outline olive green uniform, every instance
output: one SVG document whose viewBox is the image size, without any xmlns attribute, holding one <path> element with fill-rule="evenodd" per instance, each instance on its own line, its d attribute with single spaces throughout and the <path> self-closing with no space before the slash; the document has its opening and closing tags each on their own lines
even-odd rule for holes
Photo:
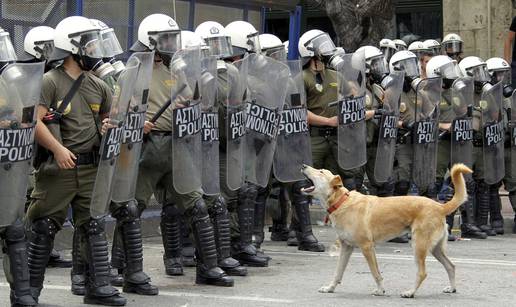
<svg viewBox="0 0 516 307">
<path fill-rule="evenodd" d="M 185 194 L 181 194 L 176 191 L 173 186 L 172 163 L 172 108 L 168 108 L 157 120 L 153 129 L 148 135 L 143 145 L 136 190 L 136 198 L 140 207 L 145 208 L 148 204 L 153 193 L 156 193 L 156 197 L 164 206 L 168 202 L 177 204 L 185 210 L 190 208 L 194 205 L 195 201 L 202 197 L 202 190 L 200 190 Z M 174 84 L 169 71 L 167 67 L 162 64 L 156 64 L 153 70 L 151 83 L 149 88 L 148 107 L 146 115 L 147 122 L 158 112 L 160 108 L 170 97 L 171 89 Z"/>
<path fill-rule="evenodd" d="M 362 184 L 361 179 L 363 176 L 363 167 L 347 170 L 342 169 L 338 164 L 338 145 L 337 128 L 333 127 L 320 127 L 311 125 L 310 129 L 312 153 L 313 167 L 318 168 L 324 168 L 330 170 L 332 173 L 339 174 L 343 180 L 345 186 L 350 189 L 359 189 Z M 308 68 L 303 71 L 304 84 L 307 97 L 307 109 L 317 115 L 329 118 L 338 115 L 338 105 L 329 106 L 330 103 L 337 101 L 338 97 L 338 81 L 337 72 L 329 69 L 319 72 L 323 83 L 318 83 L 316 75 Z"/>
<path fill-rule="evenodd" d="M 108 114 L 112 98 L 110 89 L 104 82 L 88 72 L 84 72 L 85 76 L 79 89 L 64 112 L 60 125 L 62 144 L 78 157 L 78 166 L 72 169 L 59 169 L 52 157 L 41 165 L 35 173 L 35 186 L 31 196 L 32 202 L 27 213 L 27 219 L 31 221 L 44 217 L 48 217 L 55 221 L 57 225 L 62 225 L 66 220 L 68 205 L 72 204 L 74 224 L 78 227 L 90 219 L 90 208 L 91 195 L 97 172 L 97 166 L 93 163 L 80 164 L 81 155 L 97 155 L 100 142 L 100 124 L 99 115 Z M 41 104 L 48 108 L 61 102 L 71 87 L 74 81 L 64 70 L 64 68 L 60 67 L 46 73 L 43 78 Z"/>
</svg>

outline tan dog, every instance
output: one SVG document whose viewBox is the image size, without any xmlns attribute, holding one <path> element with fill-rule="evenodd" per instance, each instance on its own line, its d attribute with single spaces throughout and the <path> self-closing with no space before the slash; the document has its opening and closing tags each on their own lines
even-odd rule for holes
<svg viewBox="0 0 516 307">
<path fill-rule="evenodd" d="M 374 244 L 392 239 L 410 231 L 412 235 L 412 244 L 415 251 L 415 258 L 418 270 L 414 288 L 402 293 L 401 297 L 412 298 L 426 276 L 425 260 L 429 251 L 445 267 L 451 284 L 442 291 L 446 293 L 456 293 L 455 274 L 455 266 L 445 254 L 447 238 L 446 216 L 454 212 L 468 198 L 463 175 L 473 172 L 463 164 L 457 164 L 452 167 L 451 176 L 455 189 L 455 193 L 452 199 L 443 205 L 428 198 L 416 196 L 380 197 L 364 195 L 354 191 L 349 192 L 343 185 L 340 176 L 336 176 L 327 170 L 319 170 L 305 165 L 302 171 L 305 176 L 312 181 L 313 186 L 303 189 L 304 193 L 318 198 L 327 210 L 341 245 L 340 253 L 336 272 L 333 281 L 327 286 L 321 287 L 318 291 L 324 293 L 333 292 L 336 286 L 341 282 L 343 274 L 354 247 L 359 247 L 367 261 L 369 267 L 376 282 L 377 288 L 373 291 L 373 295 L 384 295 L 383 279 L 378 268 Z"/>
</svg>

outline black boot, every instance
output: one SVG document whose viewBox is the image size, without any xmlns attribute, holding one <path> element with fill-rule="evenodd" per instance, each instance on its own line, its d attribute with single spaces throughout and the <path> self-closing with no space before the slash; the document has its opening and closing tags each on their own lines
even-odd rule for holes
<svg viewBox="0 0 516 307">
<path fill-rule="evenodd" d="M 158 295 L 158 288 L 150 284 L 151 279 L 143 270 L 143 251 L 140 214 L 136 202 L 130 201 L 117 209 L 112 215 L 118 221 L 116 226 L 123 241 L 123 246 L 125 265 L 123 280 L 123 291 L 127 293 L 135 293 L 141 295 Z"/>
<path fill-rule="evenodd" d="M 204 200 L 200 199 L 195 202 L 190 214 L 192 223 L 192 228 L 195 240 L 197 257 L 196 278 L 196 284 L 205 284 L 219 286 L 232 287 L 234 283 L 233 279 L 226 274 L 218 265 L 217 252 L 213 225 L 212 224 Z"/>
<path fill-rule="evenodd" d="M 509 194 L 509 199 L 512 207 L 515 214 L 513 227 L 512 231 L 515 235 L 516 233 L 516 191 L 510 191 Z"/>
<path fill-rule="evenodd" d="M 182 247 L 181 252 L 181 260 L 183 267 L 196 267 L 195 249 L 192 238 L 192 233 L 191 235 L 190 227 L 187 226 L 187 222 L 183 213 L 181 219 L 181 243 Z"/>
<path fill-rule="evenodd" d="M 265 222 L 266 202 L 268 197 L 269 191 L 268 187 L 262 188 L 264 187 L 259 187 L 255 201 L 254 217 L 253 238 L 253 243 L 257 249 L 260 249 L 262 244 L 264 240 L 264 226 Z"/>
<path fill-rule="evenodd" d="M 490 221 L 491 227 L 495 230 L 496 234 L 500 235 L 504 235 L 504 221 L 503 217 L 501 213 L 502 206 L 500 197 L 499 192 L 499 184 L 489 186 L 490 209 Z"/>
<path fill-rule="evenodd" d="M 224 199 L 220 196 L 218 196 L 209 212 L 214 229 L 215 238 L 217 247 L 218 259 L 218 266 L 229 275 L 238 276 L 246 276 L 248 272 L 246 268 L 240 265 L 238 261 L 230 256 L 231 243 L 230 232 L 230 222 L 229 215 Z"/>
<path fill-rule="evenodd" d="M 60 253 L 57 250 L 53 249 L 50 255 L 49 262 L 47 263 L 47 267 L 62 268 L 71 268 L 72 266 L 72 262 L 73 261 L 64 259 Z"/>
<path fill-rule="evenodd" d="M 387 242 L 396 243 L 409 243 L 409 238 L 408 234 L 405 234 L 390 240 Z"/>
<path fill-rule="evenodd" d="M 163 205 L 161 217 L 161 230 L 163 243 L 165 252 L 163 256 L 164 263 L 167 275 L 174 276 L 184 275 L 181 259 L 181 215 L 179 209 L 173 204 Z"/>
<path fill-rule="evenodd" d="M 78 229 L 74 229 L 73 239 L 72 244 L 72 258 L 71 281 L 71 290 L 72 294 L 82 296 L 85 294 L 85 264 L 82 258 L 81 253 L 81 231 Z"/>
<path fill-rule="evenodd" d="M 308 181 L 299 181 L 294 183 L 292 187 L 293 191 L 293 195 L 292 204 L 295 211 L 296 216 L 299 223 L 299 231 L 297 232 L 297 236 L 299 243 L 298 250 L 318 252 L 324 252 L 325 248 L 323 244 L 319 243 L 315 237 L 312 230 L 310 214 L 310 208 L 309 208 L 311 201 L 310 197 L 301 193 L 301 188 L 311 185 Z"/>
<path fill-rule="evenodd" d="M 278 205 L 278 209 L 277 214 L 272 216 L 272 227 L 270 228 L 271 236 L 271 241 L 287 241 L 289 231 L 287 227 L 288 209 L 288 205 L 289 201 L 288 196 L 288 192 L 284 185 L 282 185 L 279 190 L 279 194 L 277 196 Z"/>
<path fill-rule="evenodd" d="M 83 300 L 85 304 L 94 304 L 112 306 L 124 306 L 127 300 L 121 296 L 116 288 L 109 283 L 111 282 L 108 252 L 108 244 L 104 228 L 105 221 L 101 219 L 92 219 L 88 222 L 81 226 L 82 234 L 82 239 L 85 243 L 85 257 L 83 258 L 87 260 L 86 271 L 86 292 Z"/>
<path fill-rule="evenodd" d="M 124 250 L 125 248 L 121 231 L 120 223 L 117 222 L 115 225 L 111 257 L 111 267 L 117 271 L 111 273 L 111 285 L 119 287 L 123 286 L 124 282 L 123 272 L 126 265 L 125 262 L 125 254 Z"/>
<path fill-rule="evenodd" d="M 476 202 L 474 201 L 476 193 L 476 183 L 472 180 L 468 180 L 466 183 L 468 195 L 468 199 L 461 207 L 461 215 L 462 219 L 461 230 L 461 237 L 468 238 L 483 239 L 487 239 L 487 234 L 480 229 L 477 225 L 475 217 L 476 210 L 475 206 Z"/>
<path fill-rule="evenodd" d="M 490 203 L 489 186 L 482 181 L 478 182 L 476 187 L 477 215 L 477 221 L 479 228 L 483 231 L 489 236 L 496 236 L 496 232 L 488 223 L 488 219 L 490 208 Z"/>
<path fill-rule="evenodd" d="M 28 262 L 30 277 L 30 283 L 31 293 L 35 301 L 38 302 L 38 301 L 43 285 L 45 271 L 53 245 L 54 240 L 58 227 L 51 218 L 41 218 L 32 222 L 28 248 Z"/>
<path fill-rule="evenodd" d="M 457 239 L 457 238 L 452 232 L 454 221 L 455 213 L 457 212 L 453 212 L 453 213 L 447 216 L 446 217 L 446 223 L 448 227 L 448 241 L 456 241 Z"/>
<path fill-rule="evenodd" d="M 237 212 L 238 216 L 239 230 L 240 232 L 238 240 L 233 242 L 231 255 L 242 264 L 250 266 L 260 267 L 264 267 L 268 266 L 268 258 L 258 255 L 256 248 L 252 243 L 252 236 L 254 224 L 254 216 L 255 200 L 257 193 L 256 185 L 246 184 L 239 190 Z"/>
<path fill-rule="evenodd" d="M 6 273 L 6 277 L 10 285 L 10 298 L 11 306 L 36 306 L 37 302 L 33 297 L 31 291 L 31 287 L 29 279 L 29 269 L 27 259 L 27 245 L 24 226 L 20 220 L 16 220 L 13 224 L 6 227 L 2 238 L 4 242 L 4 270 Z"/>
<path fill-rule="evenodd" d="M 300 230 L 299 222 L 297 220 L 294 213 L 293 213 L 291 217 L 291 221 L 290 225 L 288 229 L 289 230 L 288 235 L 287 242 L 287 246 L 299 246 L 299 242 L 297 236 L 297 232 L 301 231 Z"/>
</svg>

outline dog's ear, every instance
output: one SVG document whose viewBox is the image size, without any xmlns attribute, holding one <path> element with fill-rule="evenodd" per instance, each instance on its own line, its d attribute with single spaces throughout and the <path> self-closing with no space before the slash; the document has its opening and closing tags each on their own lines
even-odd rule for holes
<svg viewBox="0 0 516 307">
<path fill-rule="evenodd" d="M 335 190 L 343 187 L 343 184 L 340 176 L 339 175 L 335 175 L 337 176 L 334 176 L 330 183 L 330 186 Z"/>
</svg>

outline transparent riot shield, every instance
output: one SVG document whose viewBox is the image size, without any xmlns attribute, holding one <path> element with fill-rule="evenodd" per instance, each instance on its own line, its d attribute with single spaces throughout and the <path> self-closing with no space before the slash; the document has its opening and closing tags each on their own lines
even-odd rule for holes
<svg viewBox="0 0 516 307">
<path fill-rule="evenodd" d="M 397 137 L 397 128 L 399 116 L 399 101 L 402 90 L 404 79 L 404 72 L 394 71 L 382 80 L 383 96 L 379 98 L 382 99 L 382 107 L 383 112 L 380 122 L 379 133 L 375 163 L 374 173 L 375 181 L 379 183 L 387 182 L 392 177 Z"/>
<path fill-rule="evenodd" d="M 96 178 L 92 194 L 90 209 L 91 218 L 101 218 L 108 214 L 110 200 L 117 160 L 120 153 L 120 148 L 126 119 L 130 101 L 137 78 L 140 62 L 137 58 L 132 58 L 126 65 L 126 69 L 121 72 L 114 87 L 113 98 L 109 114 L 108 127 L 102 137 L 99 154 L 99 161 Z"/>
<path fill-rule="evenodd" d="M 219 145 L 219 124 L 218 109 L 215 105 L 217 97 L 217 57 L 209 56 L 203 58 L 201 62 L 201 94 L 202 128 L 201 132 L 202 138 L 202 187 L 205 194 L 210 195 L 214 195 L 220 193 L 220 180 Z"/>
<path fill-rule="evenodd" d="M 226 183 L 228 188 L 232 190 L 237 190 L 243 185 L 245 176 L 244 156 L 245 144 L 245 120 L 246 114 L 245 112 L 246 106 L 245 102 L 248 94 L 247 89 L 249 61 L 249 57 L 247 56 L 242 59 L 231 64 L 227 63 L 225 75 L 227 83 L 227 97 L 225 123 L 226 145 Z"/>
<path fill-rule="evenodd" d="M 412 178 L 417 187 L 421 189 L 425 189 L 434 184 L 436 175 L 437 149 L 437 143 L 439 131 L 438 127 L 439 111 L 439 105 L 441 100 L 442 82 L 442 78 L 430 78 L 422 80 L 418 85 L 416 91 L 415 123 L 413 129 L 413 159 Z"/>
<path fill-rule="evenodd" d="M 366 93 L 365 82 L 366 84 L 364 52 L 354 52 L 356 53 L 342 55 L 343 62 L 338 71 L 339 85 L 338 97 L 339 101 L 338 108 L 338 163 L 341 168 L 345 170 L 353 169 L 361 166 L 365 164 L 367 160 L 366 153 L 366 146 L 365 97 Z"/>
<path fill-rule="evenodd" d="M 175 190 L 180 194 L 184 194 L 192 192 L 196 190 L 200 190 L 202 185 L 201 180 L 202 173 L 201 152 L 202 148 L 201 139 L 201 118 L 200 87 L 201 65 L 200 48 L 186 48 L 175 53 L 170 64 L 172 87 L 171 92 L 173 113 L 172 122 L 173 137 L 172 138 L 172 166 L 173 182 Z"/>
<path fill-rule="evenodd" d="M 0 216 L 0 228 L 11 224 L 19 218 L 23 217 L 24 213 L 27 188 L 34 147 L 34 133 L 36 121 L 37 105 L 40 100 L 40 94 L 44 67 L 44 63 L 15 63 L 6 67 L 0 76 L 0 201 L 2 208 Z"/>
<path fill-rule="evenodd" d="M 246 130 L 245 171 L 245 181 L 264 187 L 268 184 L 272 166 L 278 131 L 280 120 L 280 115 L 285 99 L 289 74 L 289 69 L 287 65 L 272 58 L 259 54 L 253 54 L 249 55 L 248 86 L 250 93 L 247 105 L 245 126 Z"/>
<path fill-rule="evenodd" d="M 516 178 L 516 91 L 514 91 L 510 99 L 510 108 L 508 121 L 509 121 L 507 130 L 509 129 L 511 140 L 510 145 L 511 143 L 510 154 L 510 162 L 511 160 L 510 167 L 511 167 L 510 171 L 512 178 Z"/>
<path fill-rule="evenodd" d="M 473 154 L 473 132 L 472 109 L 474 98 L 474 88 L 473 79 L 469 77 L 462 77 L 455 80 L 451 88 L 451 103 L 455 118 L 453 120 L 450 128 L 451 138 L 451 155 L 450 160 L 452 165 L 458 163 L 463 163 L 469 167 L 472 167 L 473 161 L 472 152 Z"/>
<path fill-rule="evenodd" d="M 484 181 L 488 184 L 495 184 L 501 181 L 505 174 L 504 157 L 504 131 L 502 113 L 502 84 L 498 83 L 487 90 L 484 90 L 481 96 L 480 106 L 482 114 L 483 143 Z"/>
<path fill-rule="evenodd" d="M 311 144 L 307 119 L 306 98 L 306 93 L 304 87 L 303 75 L 300 60 L 287 61 L 290 72 L 284 106 L 280 114 L 280 124 L 273 164 L 273 174 L 277 180 L 284 183 L 297 181 L 305 179 L 301 171 L 302 164 L 312 165 L 311 150 Z"/>
<path fill-rule="evenodd" d="M 127 118 L 125 122 L 120 153 L 117 161 L 112 191 L 112 201 L 118 203 L 126 202 L 134 199 L 135 195 L 139 164 L 143 141 L 143 131 L 147 107 L 147 103 L 150 81 L 152 76 L 154 52 L 135 52 L 131 56 L 128 62 L 134 61 L 131 58 L 135 57 L 140 61 L 140 65 L 130 102 Z"/>
</svg>

